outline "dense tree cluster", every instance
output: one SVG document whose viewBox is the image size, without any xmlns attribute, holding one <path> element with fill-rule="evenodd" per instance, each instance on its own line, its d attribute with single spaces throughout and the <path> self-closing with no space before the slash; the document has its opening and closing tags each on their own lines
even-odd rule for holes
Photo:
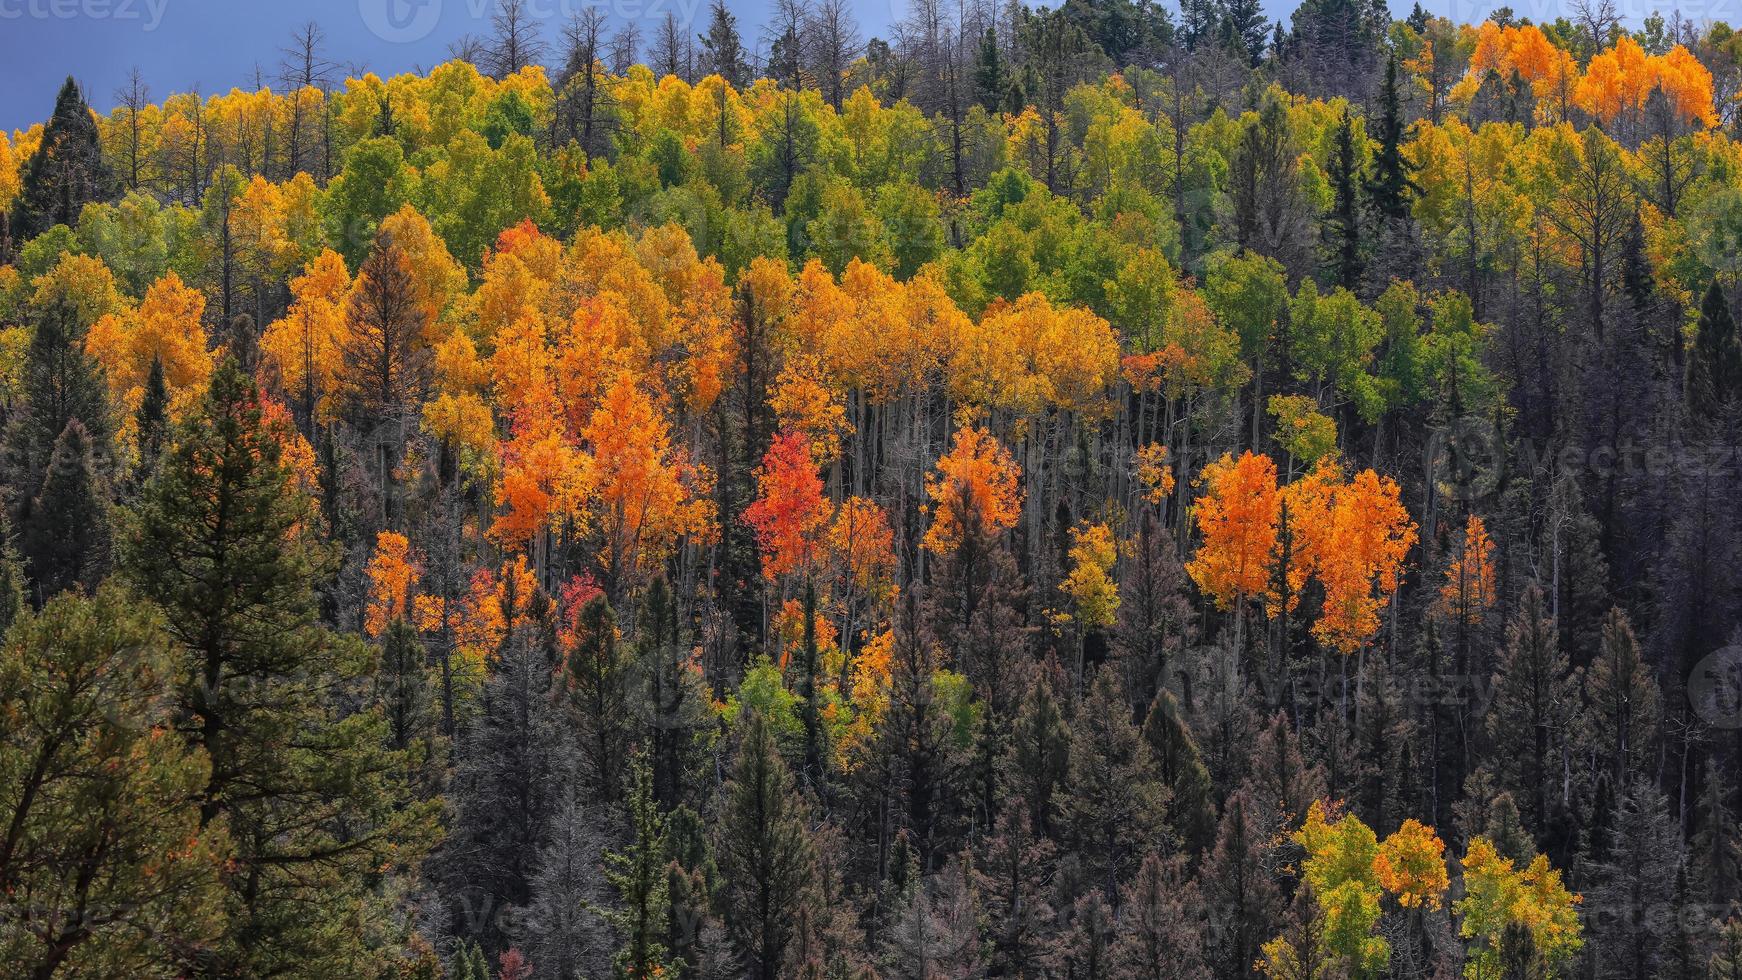
<svg viewBox="0 0 1742 980">
<path fill-rule="evenodd" d="M 298 33 L 276 85 L 153 100 L 137 76 L 101 116 L 69 80 L 46 124 L 0 138 L 0 953 L 31 976 L 539 978 L 1742 976 L 1742 745 L 1735 705 L 1742 626 L 1742 346 L 1734 319 L 1742 232 L 1742 39 L 1653 17 L 1632 33 L 1601 6 L 1547 25 L 1500 13 L 1475 26 L 1352 0 L 1310 0 L 1275 30 L 1250 0 L 1071 0 L 1056 9 L 918 3 L 889 39 L 862 40 L 844 0 L 780 0 L 755 38 L 717 1 L 700 36 L 670 16 L 649 36 L 588 10 L 553 39 L 520 0 L 498 2 L 490 32 L 427 73 L 335 80 L 314 24 Z"/>
</svg>

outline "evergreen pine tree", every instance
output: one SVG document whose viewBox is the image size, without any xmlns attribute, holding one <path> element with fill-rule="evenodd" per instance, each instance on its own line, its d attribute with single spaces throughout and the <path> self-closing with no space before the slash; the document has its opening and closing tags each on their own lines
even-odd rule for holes
<svg viewBox="0 0 1742 980">
<path fill-rule="evenodd" d="M 760 712 L 749 711 L 743 722 L 743 734 L 732 773 L 723 790 L 716 855 L 723 882 L 720 900 L 730 938 L 744 961 L 745 976 L 759 980 L 777 980 L 791 939 L 798 906 L 811 900 L 816 860 L 808 832 L 806 806 Z"/>
<path fill-rule="evenodd" d="M 1021 799 L 1028 806 L 1031 825 L 1039 835 L 1056 838 L 1059 825 L 1053 801 L 1068 774 L 1070 734 L 1048 683 L 1041 679 L 1032 686 L 1013 725 L 1004 763 L 1002 783 L 1008 796 Z"/>
<path fill-rule="evenodd" d="M 1616 807 L 1612 844 L 1606 859 L 1592 870 L 1594 879 L 1585 902 L 1591 907 L 1603 910 L 1602 928 L 1593 931 L 1592 943 L 1600 977 L 1642 977 L 1662 975 L 1667 943 L 1673 935 L 1674 888 L 1680 859 L 1680 836 L 1667 811 L 1666 800 L 1648 778 L 1637 775 L 1628 781 Z"/>
<path fill-rule="evenodd" d="M 1385 221 L 1404 221 L 1410 216 L 1411 196 L 1421 190 L 1411 177 L 1412 163 L 1403 154 L 1401 148 L 1404 141 L 1404 126 L 1397 77 L 1397 58 L 1394 52 L 1388 58 L 1385 78 L 1381 91 L 1377 136 L 1379 145 L 1365 189 L 1376 214 Z"/>
<path fill-rule="evenodd" d="M 1146 855 L 1134 879 L 1124 887 L 1117 936 L 1112 952 L 1114 976 L 1147 980 L 1207 980 L 1211 975 L 1205 956 L 1206 944 L 1202 894 L 1183 857 L 1165 858 L 1153 851 Z"/>
<path fill-rule="evenodd" d="M 1717 948 L 1709 960 L 1708 977 L 1712 980 L 1742 980 L 1742 919 L 1732 914 L 1725 921 L 1717 937 Z"/>
<path fill-rule="evenodd" d="M 983 856 L 974 864 L 975 884 L 982 897 L 990 939 L 989 966 L 997 975 L 1018 976 L 1032 975 L 1041 969 L 1055 912 L 1049 903 L 1048 886 L 1057 851 L 1048 840 L 1035 834 L 1025 801 L 1018 799 L 1007 802 L 1000 812 L 994 833 L 987 839 Z"/>
<path fill-rule="evenodd" d="M 139 461 L 134 477 L 135 486 L 142 487 L 155 471 L 157 462 L 162 452 L 169 434 L 169 400 L 161 357 L 154 355 L 146 381 L 140 405 L 135 415 Z"/>
<path fill-rule="evenodd" d="M 540 593 L 528 598 L 514 594 L 517 578 L 509 574 L 503 608 L 526 610 L 511 619 L 501 643 L 486 659 L 487 676 L 476 699 L 475 715 L 456 738 L 458 749 L 447 798 L 450 812 L 447 839 L 433 862 L 432 873 L 442 884 L 456 918 L 451 927 L 489 950 L 503 951 L 508 941 L 499 916 L 478 911 L 508 905 L 525 907 L 534 896 L 534 880 L 549 862 L 540 860 L 539 843 L 550 838 L 552 824 L 562 813 L 561 775 L 573 762 L 576 743 L 559 716 L 560 683 L 550 602 Z M 597 860 L 595 852 L 575 856 L 575 863 Z M 572 888 L 574 875 L 567 875 L 558 885 Z"/>
<path fill-rule="evenodd" d="M 1256 68 L 1262 64 L 1271 29 L 1260 0 L 1223 0 L 1219 5 L 1221 14 L 1220 28 L 1222 45 L 1227 51 L 1250 67 Z"/>
<path fill-rule="evenodd" d="M 292 969 L 337 975 L 355 973 L 375 961 L 354 918 L 381 872 L 419 859 L 427 843 L 434 807 L 399 799 L 391 778 L 404 764 L 387 746 L 382 713 L 345 707 L 375 667 L 363 644 L 336 635 L 318 622 L 314 584 L 326 576 L 332 553 L 315 539 L 316 514 L 282 455 L 285 434 L 268 426 L 255 385 L 228 358 L 215 371 L 201 403 L 177 429 L 176 440 L 133 520 L 123 550 L 128 577 L 140 594 L 160 606 L 179 655 L 174 680 L 183 735 L 211 756 L 211 778 L 198 794 L 203 826 L 224 822 L 237 843 L 224 934 L 211 951 L 213 968 L 220 973 L 263 975 Z"/>
<path fill-rule="evenodd" d="M 69 75 L 57 96 L 54 111 L 42 134 L 40 148 L 27 159 L 20 175 L 20 191 L 13 206 L 9 232 L 21 243 L 57 225 L 75 226 L 86 203 L 107 201 L 119 195 L 119 185 L 102 155 L 98 129 L 90 108 L 74 80 Z"/>
<path fill-rule="evenodd" d="M 734 87 L 742 88 L 749 80 L 749 67 L 746 54 L 737 26 L 736 18 L 724 0 L 713 0 L 710 10 L 710 21 L 707 33 L 699 37 L 703 50 L 703 71 L 718 74 Z"/>
<path fill-rule="evenodd" d="M 1600 652 L 1585 674 L 1586 711 L 1584 717 L 1588 745 L 1594 750 L 1614 785 L 1625 786 L 1630 773 L 1642 772 L 1651 756 L 1660 709 L 1661 695 L 1647 665 L 1642 661 L 1640 650 L 1626 615 L 1618 609 L 1612 609 L 1603 624 Z"/>
<path fill-rule="evenodd" d="M 1687 366 L 1686 395 L 1690 417 L 1698 424 L 1708 424 L 1736 406 L 1742 395 L 1742 345 L 1724 293 L 1718 282 L 1714 278 L 1703 298 L 1693 346 Z"/>
<path fill-rule="evenodd" d="M 1156 697 L 1143 726 L 1143 732 L 1160 781 L 1169 793 L 1168 820 L 1170 827 L 1190 852 L 1196 855 L 1211 845 L 1215 832 L 1214 784 L 1196 743 L 1172 693 L 1163 689 Z"/>
<path fill-rule="evenodd" d="M 655 799 L 669 810 L 691 797 L 691 770 L 699 763 L 698 754 L 702 732 L 713 722 L 713 710 L 700 666 L 680 641 L 677 602 L 663 575 L 650 584 L 644 598 L 638 639 L 639 697 L 648 720 L 645 736 Z"/>
<path fill-rule="evenodd" d="M 1215 844 L 1199 877 L 1212 923 L 1213 965 L 1217 977 L 1247 976 L 1265 938 L 1274 934 L 1282 909 L 1282 898 L 1271 872 L 1275 837 L 1256 820 L 1249 794 L 1239 789 L 1225 802 Z"/>
<path fill-rule="evenodd" d="M 665 975 L 670 970 L 664 939 L 664 917 L 668 904 L 666 821 L 652 795 L 652 775 L 645 756 L 637 755 L 631 764 L 630 787 L 626 802 L 632 838 L 626 850 L 606 853 L 606 878 L 618 891 L 620 902 L 608 917 L 624 940 L 614 960 L 615 975 L 622 980 L 647 980 Z"/>
<path fill-rule="evenodd" d="M 0 515 L 0 636 L 1 638 L 26 608 L 26 579 L 21 560 L 14 549 L 9 528 L 5 526 L 4 518 Z"/>
<path fill-rule="evenodd" d="M 1689 843 L 1689 865 L 1694 869 L 1697 884 L 1705 898 L 1713 902 L 1725 902 L 1742 892 L 1742 830 L 1729 803 L 1731 792 L 1719 768 L 1714 765 L 1709 769 L 1696 811 L 1697 821 Z"/>
<path fill-rule="evenodd" d="M 1493 699 L 1484 723 L 1492 746 L 1488 764 L 1501 788 L 1510 792 L 1523 816 L 1525 826 L 1542 834 L 1549 814 L 1551 788 L 1559 779 L 1558 748 L 1569 734 L 1566 729 L 1576 705 L 1566 659 L 1560 650 L 1553 621 L 1548 618 L 1541 590 L 1533 585 L 1527 589 L 1509 630 L 1501 664 L 1495 676 Z"/>
<path fill-rule="evenodd" d="M 989 112 L 998 112 L 1008 87 L 1009 73 L 997 36 L 995 28 L 988 26 L 980 41 L 975 60 L 974 77 L 976 101 Z"/>
<path fill-rule="evenodd" d="M 111 536 L 106 495 L 94 461 L 90 439 L 78 419 L 69 421 L 54 447 L 40 493 L 33 502 L 21 530 L 22 550 L 37 602 L 43 602 L 66 589 L 92 590 L 107 576 L 111 563 Z"/>
<path fill-rule="evenodd" d="M 1327 216 L 1327 239 L 1332 277 L 1337 284 L 1352 291 L 1360 287 L 1363 269 L 1361 229 L 1357 189 L 1360 179 L 1360 165 L 1355 152 L 1352 121 L 1346 109 L 1333 134 L 1333 143 L 1328 174 L 1333 193 L 1332 209 Z"/>
<path fill-rule="evenodd" d="M 568 656 L 567 669 L 570 706 L 579 739 L 578 746 L 586 765 L 586 773 L 604 801 L 615 801 L 621 792 L 622 767 L 628 756 L 628 727 L 629 663 L 619 641 L 616 615 L 603 595 L 592 597 L 580 611 L 576 628 L 576 638 Z"/>
<path fill-rule="evenodd" d="M 36 615 L 25 612 L 8 635 L 0 661 L 0 718 L 6 719 L 0 745 L 0 818 L 8 830 L 0 840 L 0 938 L 8 977 L 188 975 L 185 952 L 212 942 L 222 933 L 225 916 L 222 876 L 231 841 L 222 826 L 200 827 L 199 798 L 212 772 L 207 754 L 170 734 L 177 706 L 164 697 L 164 679 L 174 668 L 175 653 L 155 612 L 111 585 L 91 597 L 63 594 Z"/>
<path fill-rule="evenodd" d="M 22 405 L 12 411 L 7 421 L 0 465 L 12 528 L 22 532 L 46 475 L 57 441 L 72 420 L 81 422 L 97 473 L 107 475 L 110 457 L 109 393 L 97 365 L 84 351 L 86 330 L 79 311 L 68 300 L 56 299 L 48 308 L 37 310 L 20 380 Z"/>
</svg>

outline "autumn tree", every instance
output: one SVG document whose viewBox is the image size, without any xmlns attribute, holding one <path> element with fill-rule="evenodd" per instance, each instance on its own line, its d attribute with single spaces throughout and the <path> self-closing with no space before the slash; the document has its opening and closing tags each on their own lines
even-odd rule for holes
<svg viewBox="0 0 1742 980">
<path fill-rule="evenodd" d="M 1270 558 L 1276 546 L 1280 501 L 1277 491 L 1275 466 L 1269 457 L 1245 452 L 1237 460 L 1226 454 L 1205 468 L 1199 480 L 1205 490 L 1191 512 L 1203 541 L 1191 561 L 1186 564 L 1186 571 L 1203 591 L 1214 598 L 1218 609 L 1235 613 L 1237 633 L 1245 619 L 1245 601 L 1264 592 L 1270 581 Z"/>
<path fill-rule="evenodd" d="M 671 429 L 661 407 L 633 376 L 626 373 L 614 378 L 580 435 L 593 453 L 586 479 L 592 497 L 591 514 L 602 543 L 598 557 L 607 594 L 619 598 L 627 588 L 639 586 L 685 535 L 706 536 L 713 527 L 713 506 L 707 495 L 712 474 L 689 460 L 683 447 L 673 444 Z"/>
<path fill-rule="evenodd" d="M 812 457 L 809 439 L 803 433 L 788 433 L 776 436 L 757 474 L 759 495 L 743 516 L 756 532 L 761 551 L 764 574 L 771 582 L 793 574 L 808 582 L 819 560 L 820 539 L 833 509 L 823 493 L 823 486 Z"/>
<path fill-rule="evenodd" d="M 412 262 L 390 235 L 378 235 L 370 252 L 358 272 L 356 286 L 345 304 L 345 328 L 338 379 L 348 408 L 360 425 L 373 425 L 393 420 L 421 398 L 429 382 L 430 358 L 425 339 L 428 313 L 415 299 Z"/>
<path fill-rule="evenodd" d="M 1564 887 L 1560 872 L 1551 867 L 1546 856 L 1538 855 L 1520 870 L 1513 859 L 1499 854 L 1490 840 L 1479 836 L 1472 839 L 1462 860 L 1464 896 L 1454 904 L 1460 935 L 1476 943 L 1466 971 L 1495 972 L 1516 927 L 1527 931 L 1530 941 L 1548 970 L 1555 970 L 1583 947 L 1582 929 L 1577 910 L 1579 898 Z"/>
</svg>

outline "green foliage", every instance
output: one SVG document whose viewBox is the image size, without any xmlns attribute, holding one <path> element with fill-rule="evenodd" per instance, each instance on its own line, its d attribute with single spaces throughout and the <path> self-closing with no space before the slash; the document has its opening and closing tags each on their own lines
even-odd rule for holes
<svg viewBox="0 0 1742 980">
<path fill-rule="evenodd" d="M 21 240 L 30 238 L 56 225 L 74 225 L 86 203 L 108 201 L 119 193 L 119 185 L 102 154 L 98 132 L 91 110 L 73 78 L 69 75 L 57 96 L 54 111 L 43 133 L 40 149 L 26 162 L 21 175 L 21 189 L 12 209 L 11 228 Z"/>
<path fill-rule="evenodd" d="M 618 891 L 621 905 L 606 916 L 624 940 L 613 961 L 615 975 L 622 980 L 647 980 L 665 975 L 671 968 L 663 938 L 668 899 L 666 819 L 653 798 L 651 772 L 645 756 L 638 756 L 631 762 L 627 807 L 632 837 L 627 849 L 606 854 L 606 880 Z"/>
<path fill-rule="evenodd" d="M 784 745 L 796 745 L 803 737 L 804 727 L 799 715 L 799 696 L 787 687 L 780 668 L 764 655 L 757 658 L 748 669 L 735 695 L 726 701 L 721 715 L 728 724 L 738 729 L 749 717 L 753 717 Z"/>
<path fill-rule="evenodd" d="M 232 845 L 224 820 L 203 821 L 199 801 L 214 771 L 206 752 L 176 734 L 177 706 L 163 695 L 163 680 L 175 671 L 176 654 L 155 613 L 118 588 L 106 587 L 92 597 L 65 594 L 36 615 L 26 613 L 13 625 L 0 652 L 0 716 L 8 733 L 0 742 L 0 822 L 9 828 L 0 848 L 0 950 L 21 976 L 171 976 L 189 967 L 179 957 L 220 937 L 225 912 L 221 876 Z"/>
<path fill-rule="evenodd" d="M 174 653 L 170 668 L 181 735 L 211 758 L 211 777 L 196 795 L 202 825 L 226 824 L 236 840 L 224 931 L 212 955 L 242 972 L 263 973 L 290 967 L 349 972 L 374 959 L 365 933 L 346 926 L 375 875 L 416 860 L 428 842 L 432 807 L 400 798 L 391 776 L 404 768 L 398 754 L 385 747 L 386 724 L 379 709 L 346 710 L 344 704 L 376 667 L 364 646 L 319 624 L 314 586 L 330 566 L 330 550 L 314 538 L 319 519 L 282 457 L 283 434 L 264 421 L 258 391 L 229 359 L 216 370 L 199 408 L 181 425 L 127 532 L 123 564 L 138 593 L 161 608 Z"/>
<path fill-rule="evenodd" d="M 1715 419 L 1732 409 L 1742 397 L 1742 345 L 1723 290 L 1715 279 L 1708 288 L 1702 301 L 1692 354 L 1688 364 L 1686 387 L 1690 416 L 1698 421 Z"/>
</svg>

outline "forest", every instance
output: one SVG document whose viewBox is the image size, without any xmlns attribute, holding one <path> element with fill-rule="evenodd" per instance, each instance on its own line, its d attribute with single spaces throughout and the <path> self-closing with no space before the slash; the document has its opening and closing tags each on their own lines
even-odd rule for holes
<svg viewBox="0 0 1742 980">
<path fill-rule="evenodd" d="M 1742 978 L 1742 338 L 1742 37 L 1721 21 L 1620 17 L 1609 0 L 1579 0 L 1551 23 L 1500 10 L 1472 25 L 1368 0 L 1310 0 L 1276 23 L 1252 0 L 1067 0 L 1057 8 L 915 0 L 883 38 L 863 36 L 849 0 L 775 0 L 765 25 L 742 24 L 722 0 L 686 20 L 614 23 L 599 6 L 559 23 L 504 0 L 427 70 L 385 77 L 330 60 L 327 29 L 312 21 L 228 92 L 85 91 L 69 76 L 44 123 L 0 136 L 0 971 L 21 978 L 378 978 L 384 980 L 1128 978 Z"/>
</svg>

